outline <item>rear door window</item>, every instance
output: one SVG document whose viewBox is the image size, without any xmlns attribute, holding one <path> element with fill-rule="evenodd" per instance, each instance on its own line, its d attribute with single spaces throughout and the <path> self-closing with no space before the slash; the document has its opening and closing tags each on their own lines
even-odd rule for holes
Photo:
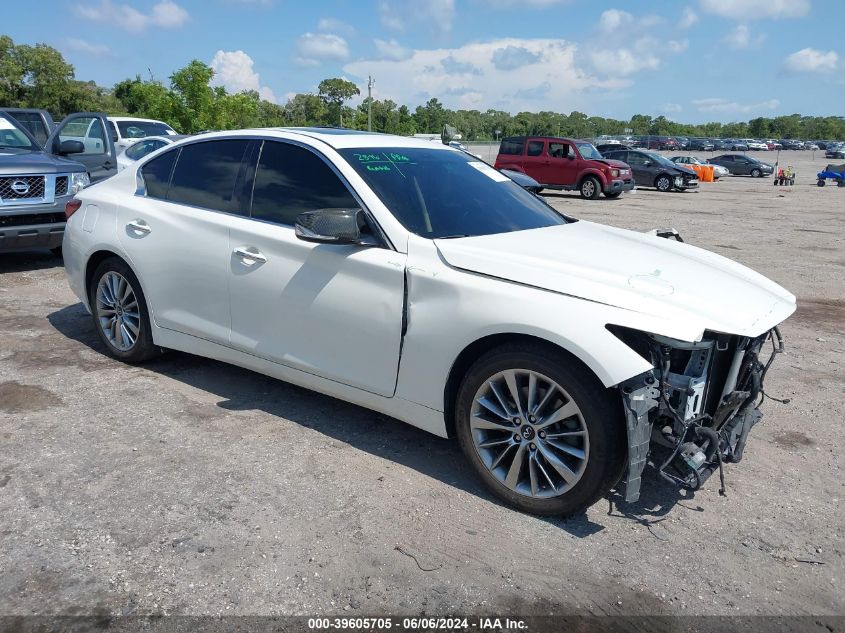
<svg viewBox="0 0 845 633">
<path fill-rule="evenodd" d="M 525 142 L 523 139 L 504 139 L 501 144 L 499 151 L 500 154 L 511 155 L 522 155 L 524 150 Z"/>
<path fill-rule="evenodd" d="M 219 211 L 234 213 L 239 211 L 239 197 L 235 195 L 235 188 L 250 141 L 246 139 L 233 139 L 201 142 L 183 146 L 173 173 L 170 186 L 167 192 L 167 200 L 183 204 Z"/>
<path fill-rule="evenodd" d="M 527 156 L 538 156 L 542 155 L 545 143 L 542 141 L 529 141 L 527 145 Z"/>
<path fill-rule="evenodd" d="M 147 196 L 153 198 L 162 199 L 166 199 L 171 173 L 179 151 L 175 150 L 165 153 L 146 163 L 141 170 L 141 174 L 144 181 Z"/>
</svg>

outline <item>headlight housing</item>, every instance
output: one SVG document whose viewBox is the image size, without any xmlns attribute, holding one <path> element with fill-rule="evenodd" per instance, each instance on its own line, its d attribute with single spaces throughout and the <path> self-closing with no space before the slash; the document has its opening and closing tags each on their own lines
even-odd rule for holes
<svg viewBox="0 0 845 633">
<path fill-rule="evenodd" d="M 620 173 L 621 172 L 617 169 L 612 169 L 611 172 L 612 177 L 617 178 L 619 177 Z"/>
<path fill-rule="evenodd" d="M 90 184 L 90 179 L 87 172 L 77 172 L 70 175 L 69 195 L 74 195 Z"/>
</svg>

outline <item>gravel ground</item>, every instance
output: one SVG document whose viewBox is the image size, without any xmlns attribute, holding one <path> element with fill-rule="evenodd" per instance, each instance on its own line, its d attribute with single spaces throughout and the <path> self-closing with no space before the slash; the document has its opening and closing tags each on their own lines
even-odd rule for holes
<svg viewBox="0 0 845 633">
<path fill-rule="evenodd" d="M 796 293 L 800 309 L 783 327 L 788 349 L 770 372 L 767 392 L 790 403 L 766 402 L 764 422 L 753 430 L 743 463 L 727 468 L 728 498 L 719 497 L 715 478 L 697 494 L 681 494 L 652 475 L 645 477 L 641 502 L 627 506 L 614 495 L 576 518 L 547 520 L 511 511 L 485 493 L 466 467 L 456 445 L 377 414 L 240 369 L 174 352 L 141 368 L 122 365 L 105 357 L 86 313 L 67 287 L 60 262 L 44 252 L 0 257 L 0 614 L 402 614 L 497 613 L 664 614 L 844 614 L 843 514 L 843 350 L 845 346 L 845 189 L 815 187 L 814 174 L 826 161 L 802 151 L 787 155 L 798 171 L 798 185 L 774 188 L 770 179 L 730 178 L 684 194 L 640 190 L 615 200 L 584 201 L 571 193 L 549 194 L 548 202 L 574 216 L 638 230 L 673 226 L 689 241 L 749 265 Z"/>
</svg>

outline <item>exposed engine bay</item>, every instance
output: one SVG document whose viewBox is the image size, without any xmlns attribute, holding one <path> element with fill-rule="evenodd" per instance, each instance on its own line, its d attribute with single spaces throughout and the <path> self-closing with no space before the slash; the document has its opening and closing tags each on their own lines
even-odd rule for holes
<svg viewBox="0 0 845 633">
<path fill-rule="evenodd" d="M 610 326 L 611 330 L 653 364 L 654 370 L 620 384 L 625 409 L 628 438 L 628 469 L 625 478 L 625 501 L 632 502 L 639 498 L 641 472 L 650 460 L 662 478 L 683 488 L 697 491 L 714 472 L 719 471 L 721 479 L 720 494 L 725 492 L 723 464 L 741 462 L 750 430 L 762 419 L 760 405 L 764 396 L 763 381 L 776 355 L 784 350 L 783 340 L 777 327 L 756 338 L 706 332 L 701 341 L 690 343 Z"/>
</svg>

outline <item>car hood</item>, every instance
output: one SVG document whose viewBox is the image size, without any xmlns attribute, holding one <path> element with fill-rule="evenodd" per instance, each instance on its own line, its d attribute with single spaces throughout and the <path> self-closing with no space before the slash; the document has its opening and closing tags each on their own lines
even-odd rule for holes
<svg viewBox="0 0 845 633">
<path fill-rule="evenodd" d="M 787 318 L 795 309 L 795 297 L 779 285 L 736 262 L 693 246 L 667 239 L 582 221 L 565 225 L 493 235 L 434 241 L 446 263 L 456 268 L 656 317 L 676 320 L 700 334 L 705 330 L 748 336 L 758 336 Z"/>
<path fill-rule="evenodd" d="M 0 149 L 0 176 L 7 175 L 48 174 L 84 171 L 85 167 L 80 163 L 48 154 L 44 152 L 33 152 L 21 153 Z"/>
<path fill-rule="evenodd" d="M 614 159 L 604 158 L 602 159 L 588 159 L 592 162 L 603 163 L 613 168 L 629 169 L 629 165 L 622 161 Z"/>
</svg>

